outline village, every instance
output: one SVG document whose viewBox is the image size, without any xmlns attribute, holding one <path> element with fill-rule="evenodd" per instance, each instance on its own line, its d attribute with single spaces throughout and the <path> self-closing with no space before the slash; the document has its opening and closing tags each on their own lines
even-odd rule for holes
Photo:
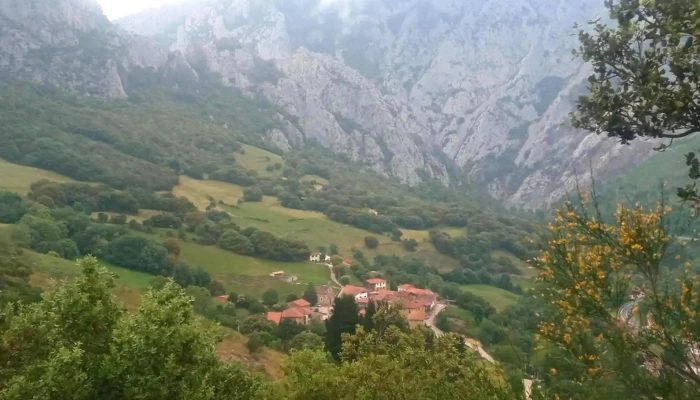
<svg viewBox="0 0 700 400">
<path fill-rule="evenodd" d="M 387 281 L 380 278 L 371 278 L 366 280 L 364 286 L 346 285 L 338 289 L 331 284 L 315 287 L 318 300 L 318 304 L 311 304 L 303 298 L 287 303 L 288 308 L 282 311 L 271 311 L 267 313 L 267 319 L 277 325 L 283 320 L 291 320 L 303 325 L 308 325 L 313 318 L 323 321 L 329 318 L 332 314 L 334 297 L 353 296 L 362 316 L 370 302 L 374 302 L 377 307 L 385 306 L 390 304 L 398 306 L 412 328 L 425 323 L 434 315 L 438 298 L 437 294 L 427 289 L 421 289 L 408 284 L 399 285 L 396 291 L 389 290 Z M 309 262 L 324 264 L 332 268 L 330 256 L 317 253 L 312 253 L 309 258 Z M 296 277 L 285 274 L 284 271 L 278 271 L 269 275 L 288 282 L 296 282 Z M 351 260 L 343 260 L 343 264 L 349 264 Z"/>
</svg>

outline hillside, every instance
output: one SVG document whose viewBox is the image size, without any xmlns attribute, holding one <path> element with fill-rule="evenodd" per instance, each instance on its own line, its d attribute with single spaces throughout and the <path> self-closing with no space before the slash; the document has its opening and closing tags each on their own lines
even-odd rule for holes
<svg viewBox="0 0 700 400">
<path fill-rule="evenodd" d="M 413 185 L 431 179 L 454 184 L 469 182 L 512 207 L 530 209 L 552 205 L 574 184 L 573 168 L 584 172 L 591 158 L 596 173 L 606 176 L 646 157 L 651 144 L 636 144 L 634 149 L 612 145 L 603 138 L 574 131 L 563 123 L 578 94 L 584 90 L 588 70 L 568 55 L 575 42 L 570 34 L 573 23 L 588 20 L 601 12 L 603 5 L 582 1 L 551 4 L 538 0 L 492 0 L 482 3 L 411 0 L 396 4 L 383 0 L 371 0 L 330 5 L 320 0 L 266 1 L 259 0 L 202 2 L 130 17 L 114 25 L 106 20 L 93 0 L 60 0 L 63 14 L 52 13 L 45 0 L 10 0 L 0 10 L 0 72 L 1 76 L 53 85 L 75 93 L 136 104 L 151 104 L 166 91 L 167 102 L 193 107 L 214 126 L 203 127 L 207 134 L 231 148 L 231 136 L 214 132 L 225 126 L 247 138 L 241 142 L 286 151 L 318 144 L 374 172 Z M 115 137 L 114 132 L 105 135 L 93 126 L 61 126 L 61 132 L 79 133 L 84 139 L 72 139 L 70 147 L 89 155 L 98 145 L 84 141 L 85 137 L 120 146 L 132 157 L 196 175 L 215 173 L 201 156 L 201 147 L 213 144 L 173 141 L 184 160 L 172 160 L 145 142 L 147 150 L 134 151 L 133 135 L 152 123 L 135 114 L 138 124 Z M 127 158 L 126 168 L 161 175 L 165 183 L 144 175 L 141 184 L 161 189 L 174 183 L 168 171 L 147 168 L 140 161 Z M 145 107 L 143 111 L 165 129 L 189 126 L 175 114 Z M 71 153 L 65 150 L 60 158 L 65 164 Z M 100 112 L 104 122 L 117 122 Z M 172 150 L 165 140 L 159 148 Z M 226 155 L 216 155 L 217 164 Z"/>
<path fill-rule="evenodd" d="M 634 149 L 614 145 L 604 138 L 575 131 L 565 123 L 578 95 L 584 92 L 589 69 L 569 54 L 576 44 L 572 26 L 606 14 L 602 2 L 591 1 L 490 0 L 485 2 L 432 0 L 327 2 L 315 0 L 189 2 L 187 7 L 166 7 L 116 21 L 124 28 L 153 38 L 206 72 L 217 74 L 225 85 L 237 87 L 251 96 L 263 97 L 280 108 L 286 123 L 279 128 L 285 136 L 274 139 L 282 148 L 312 141 L 370 165 L 376 171 L 415 185 L 423 172 L 441 181 L 469 179 L 512 207 L 533 208 L 550 206 L 575 185 L 574 169 L 585 175 L 591 158 L 596 174 L 608 176 L 644 158 L 651 145 L 638 143 Z M 465 176 L 454 167 L 463 167 Z"/>
</svg>

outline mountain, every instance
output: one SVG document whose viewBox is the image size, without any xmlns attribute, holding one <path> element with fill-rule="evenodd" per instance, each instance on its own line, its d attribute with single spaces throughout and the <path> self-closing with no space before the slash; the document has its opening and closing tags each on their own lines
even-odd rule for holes
<svg viewBox="0 0 700 400">
<path fill-rule="evenodd" d="M 0 3 L 0 74 L 13 78 L 25 79 L 33 82 L 53 85 L 82 94 L 114 99 L 127 97 L 129 82 L 145 70 L 169 76 L 181 70 L 190 71 L 189 79 L 196 79 L 196 75 L 183 58 L 162 49 L 151 40 L 120 29 L 112 25 L 102 13 L 102 9 L 92 0 L 5 0 Z"/>
<path fill-rule="evenodd" d="M 491 196 L 517 208 L 542 208 L 554 203 L 575 184 L 575 169 L 584 180 L 591 164 L 596 175 L 609 175 L 648 157 L 652 143 L 618 146 L 604 138 L 575 131 L 563 123 L 584 88 L 589 69 L 569 55 L 577 40 L 571 36 L 573 23 L 585 21 L 603 12 L 602 2 L 585 0 L 549 2 L 542 0 L 226 0 L 186 2 L 131 16 L 111 24 L 93 0 L 4 0 L 0 6 L 0 74 L 55 85 L 77 93 L 118 100 L 147 89 L 187 89 L 201 92 L 215 84 L 234 88 L 273 111 L 276 126 L 258 134 L 265 141 L 284 151 L 314 142 L 363 164 L 367 168 L 413 185 L 428 177 L 446 182 L 464 181 L 484 187 Z"/>
<path fill-rule="evenodd" d="M 645 158 L 651 145 L 641 144 L 632 149 L 615 145 L 603 138 L 576 131 L 563 124 L 577 97 L 584 91 L 589 69 L 569 54 L 576 45 L 572 24 L 586 21 L 604 12 L 602 1 L 491 0 L 487 1 L 387 0 L 229 0 L 200 3 L 128 17 L 117 22 L 121 27 L 171 43 L 168 48 L 204 65 L 208 71 L 221 75 L 222 81 L 254 95 L 262 95 L 285 111 L 286 127 L 277 142 L 281 147 L 294 146 L 310 139 L 372 165 L 375 170 L 400 177 L 405 182 L 416 183 L 422 171 L 447 181 L 453 164 L 465 168 L 469 181 L 483 184 L 491 195 L 509 204 L 528 208 L 549 206 L 575 184 L 574 168 L 584 180 L 591 163 L 596 174 L 604 175 Z"/>
</svg>

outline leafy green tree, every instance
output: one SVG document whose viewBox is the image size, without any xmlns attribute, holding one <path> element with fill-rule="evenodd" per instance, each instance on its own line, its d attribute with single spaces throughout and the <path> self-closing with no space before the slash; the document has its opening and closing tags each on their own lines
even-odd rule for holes
<svg viewBox="0 0 700 400">
<path fill-rule="evenodd" d="M 21 218 L 19 224 L 26 227 L 31 237 L 31 247 L 40 251 L 41 251 L 40 246 L 43 244 L 50 244 L 59 242 L 62 237 L 62 233 L 60 227 L 52 220 L 50 216 L 47 218 L 43 218 L 33 215 L 28 214 Z M 44 250 L 48 251 L 50 249 L 47 248 Z"/>
<path fill-rule="evenodd" d="M 170 238 L 163 241 L 162 246 L 166 249 L 168 253 L 176 257 L 180 255 L 181 250 L 178 241 L 174 239 Z"/>
<path fill-rule="evenodd" d="M 320 336 L 312 332 L 308 331 L 304 331 L 293 337 L 289 342 L 288 347 L 290 351 L 297 350 L 309 350 L 318 351 L 323 350 L 324 345 L 323 340 Z"/>
<path fill-rule="evenodd" d="M 418 246 L 418 242 L 414 239 L 405 239 L 402 241 L 402 245 L 404 249 L 410 252 L 414 252 L 417 248 Z"/>
<path fill-rule="evenodd" d="M 299 324 L 292 320 L 288 319 L 282 319 L 279 324 L 275 326 L 272 332 L 273 335 L 278 338 L 284 343 L 288 342 L 290 340 L 297 335 L 306 330 L 304 326 Z"/>
<path fill-rule="evenodd" d="M 339 250 L 337 245 L 333 243 L 332 242 L 329 246 L 329 252 L 331 256 L 335 256 L 339 254 Z"/>
<path fill-rule="evenodd" d="M 18 222 L 25 213 L 26 207 L 21 197 L 14 193 L 5 191 L 0 191 L 0 223 L 11 224 Z"/>
<path fill-rule="evenodd" d="M 364 239 L 365 246 L 370 249 L 375 249 L 378 247 L 379 243 L 378 239 L 376 237 L 372 236 L 366 236 Z"/>
<path fill-rule="evenodd" d="M 313 284 L 309 283 L 303 293 L 302 298 L 311 304 L 312 306 L 317 304 L 318 302 L 318 296 L 316 292 L 315 287 Z"/>
<path fill-rule="evenodd" d="M 476 323 L 479 324 L 483 321 L 485 314 L 483 307 L 480 305 L 474 305 L 471 310 L 473 314 Z"/>
<path fill-rule="evenodd" d="M 278 292 L 273 289 L 268 289 L 263 293 L 262 298 L 262 303 L 268 306 L 271 306 L 278 303 L 279 301 L 279 296 Z"/>
<path fill-rule="evenodd" d="M 224 232 L 220 239 L 218 243 L 221 248 L 238 254 L 247 255 L 252 255 L 254 252 L 254 248 L 252 244 L 250 239 L 242 234 L 235 230 L 229 230 Z"/>
<path fill-rule="evenodd" d="M 193 304 L 194 311 L 200 314 L 205 314 L 207 310 L 211 304 L 211 296 L 210 292 L 206 289 L 198 286 L 190 285 L 185 290 L 185 294 L 189 296 L 193 299 Z"/>
<path fill-rule="evenodd" d="M 224 294 L 225 292 L 225 288 L 224 284 L 220 281 L 215 279 L 211 279 L 209 285 L 208 284 L 208 289 L 212 296 L 219 296 Z"/>
<path fill-rule="evenodd" d="M 111 293 L 114 283 L 106 270 L 99 268 L 96 258 L 86 258 L 80 262 L 84 272 L 80 279 L 56 287 L 45 294 L 42 301 L 29 305 L 19 305 L 16 311 L 7 308 L 2 311 L 3 322 L 0 326 L 0 357 L 3 367 L 0 371 L 0 397 L 10 399 L 44 398 L 93 399 L 143 398 L 242 399 L 256 398 L 263 388 L 262 382 L 250 374 L 241 364 L 223 364 L 213 350 L 217 337 L 195 317 L 188 297 L 173 284 L 166 285 L 164 290 L 146 293 L 141 307 L 135 314 L 125 314 L 120 306 L 113 302 Z"/>
<path fill-rule="evenodd" d="M 252 299 L 249 303 L 249 305 L 248 309 L 251 314 L 261 314 L 266 312 L 267 310 L 265 306 L 259 301 L 257 299 Z"/>
<path fill-rule="evenodd" d="M 359 310 L 353 296 L 343 296 L 334 300 L 333 316 L 326 320 L 326 329 L 327 331 L 324 343 L 325 345 L 325 350 L 331 354 L 334 359 L 339 360 L 342 349 L 342 335 L 354 333 L 357 325 L 361 322 L 359 315 Z"/>
<path fill-rule="evenodd" d="M 370 301 L 368 304 L 363 317 L 363 326 L 366 331 L 372 331 L 375 327 L 375 323 L 374 318 L 377 311 L 376 307 L 376 303 L 374 301 Z"/>
<path fill-rule="evenodd" d="M 289 294 L 286 299 L 286 302 L 292 302 L 296 300 L 298 300 L 299 297 L 295 294 L 291 293 L 293 294 Z"/>
<path fill-rule="evenodd" d="M 31 267 L 22 256 L 22 249 L 14 243 L 6 238 L 0 236 L 0 307 L 9 302 L 21 300 L 27 302 L 39 300 L 39 290 L 31 286 L 29 281 L 32 271 Z"/>
<path fill-rule="evenodd" d="M 243 196 L 243 200 L 246 202 L 258 202 L 262 201 L 264 195 L 262 190 L 260 188 L 256 187 L 252 187 L 244 189 Z"/>
<path fill-rule="evenodd" d="M 76 244 L 73 240 L 69 239 L 61 239 L 58 243 L 61 251 L 59 254 L 64 258 L 70 260 L 76 260 L 79 255 L 79 251 Z"/>
<path fill-rule="evenodd" d="M 346 345 L 339 362 L 329 361 L 325 353 L 317 351 L 301 350 L 293 352 L 284 367 L 285 376 L 281 382 L 281 396 L 291 400 L 324 399 L 354 400 L 387 399 L 394 400 L 412 398 L 429 400 L 450 399 L 479 400 L 509 400 L 525 398 L 521 388 L 518 393 L 504 383 L 503 378 L 479 362 L 468 352 L 460 353 L 457 349 L 461 337 L 449 335 L 433 339 L 434 345 L 427 346 L 427 336 L 432 334 L 425 330 L 416 330 L 405 333 L 394 327 L 380 334 L 376 331 L 368 332 L 361 328 L 354 334 L 346 337 Z"/>
<path fill-rule="evenodd" d="M 230 303 L 232 303 L 235 305 L 238 300 L 239 296 L 236 292 L 229 292 L 227 301 Z"/>
</svg>

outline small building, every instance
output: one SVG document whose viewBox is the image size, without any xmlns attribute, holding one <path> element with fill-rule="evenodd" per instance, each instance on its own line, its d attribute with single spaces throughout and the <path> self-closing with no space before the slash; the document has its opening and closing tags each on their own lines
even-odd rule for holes
<svg viewBox="0 0 700 400">
<path fill-rule="evenodd" d="M 324 260 L 324 262 L 329 263 L 331 262 L 332 258 L 330 255 L 325 255 Z"/>
<path fill-rule="evenodd" d="M 289 308 L 307 308 L 311 306 L 309 302 L 304 299 L 298 299 L 288 303 Z"/>
<path fill-rule="evenodd" d="M 330 285 L 323 286 L 316 286 L 315 288 L 318 300 L 318 305 L 324 307 L 331 307 L 333 302 L 334 297 L 335 295 L 333 287 Z"/>
<path fill-rule="evenodd" d="M 371 278 L 366 281 L 366 286 L 369 290 L 376 291 L 384 290 L 387 288 L 387 284 L 386 280 L 378 278 Z"/>
<path fill-rule="evenodd" d="M 226 303 L 228 300 L 229 296 L 227 295 L 222 295 L 214 297 L 215 301 L 222 303 Z"/>
<path fill-rule="evenodd" d="M 341 294 L 345 295 L 349 295 L 354 297 L 356 301 L 363 299 L 368 298 L 369 291 L 365 288 L 359 286 L 351 285 L 347 285 L 343 287 Z"/>
<path fill-rule="evenodd" d="M 321 254 L 316 252 L 317 253 L 314 253 L 310 254 L 309 258 L 310 262 L 314 262 L 317 263 L 321 261 Z"/>
<path fill-rule="evenodd" d="M 297 323 L 301 325 L 306 325 L 309 323 L 310 319 L 314 312 L 309 308 L 298 307 L 294 307 L 288 309 L 281 312 L 281 320 L 287 319 L 292 320 Z"/>
<path fill-rule="evenodd" d="M 286 272 L 282 271 L 276 271 L 274 272 L 269 274 L 269 276 L 273 277 L 288 283 L 293 283 L 297 281 L 299 279 L 294 275 L 289 275 L 284 273 Z"/>
<path fill-rule="evenodd" d="M 422 308 L 420 308 L 415 311 L 411 313 L 406 313 L 406 318 L 409 324 L 410 328 L 415 328 L 420 325 L 425 325 L 426 316 L 425 315 Z"/>
</svg>

